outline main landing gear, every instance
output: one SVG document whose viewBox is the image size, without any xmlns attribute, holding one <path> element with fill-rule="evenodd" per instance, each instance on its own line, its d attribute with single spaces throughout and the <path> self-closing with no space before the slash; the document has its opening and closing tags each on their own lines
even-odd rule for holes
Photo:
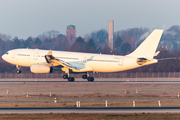
<svg viewBox="0 0 180 120">
<path fill-rule="evenodd" d="M 83 75 L 82 77 L 83 79 L 87 79 L 89 83 L 90 82 L 93 82 L 94 81 L 94 77 L 90 77 L 88 73 L 87 75 Z M 63 75 L 64 80 L 65 79 L 68 79 L 69 82 L 74 82 L 75 78 L 73 77 L 68 77 L 68 75 L 67 74 Z"/>
<path fill-rule="evenodd" d="M 74 80 L 74 77 L 68 77 L 68 75 L 66 74 L 64 75 L 63 76 L 64 79 L 68 79 L 69 82 L 74 82 L 75 78 Z"/>
<path fill-rule="evenodd" d="M 82 77 L 83 79 L 87 79 L 89 83 L 90 82 L 93 82 L 94 81 L 94 77 L 90 77 L 88 73 L 87 75 L 82 75 Z"/>
<path fill-rule="evenodd" d="M 67 68 L 63 68 L 61 69 L 66 72 L 65 73 L 63 76 L 64 79 L 68 79 L 68 82 L 74 82 L 75 78 L 74 80 L 74 77 L 70 77 L 69 74 L 69 69 Z"/>
<path fill-rule="evenodd" d="M 22 73 L 21 72 L 20 68 L 22 67 L 17 65 L 16 66 L 17 69 L 16 72 L 18 74 Z"/>
</svg>

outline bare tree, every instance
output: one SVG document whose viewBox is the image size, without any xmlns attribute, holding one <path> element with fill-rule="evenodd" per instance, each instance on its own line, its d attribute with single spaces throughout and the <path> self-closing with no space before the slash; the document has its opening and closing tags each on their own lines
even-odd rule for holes
<svg viewBox="0 0 180 120">
<path fill-rule="evenodd" d="M 40 40 L 45 40 L 47 38 L 55 38 L 59 35 L 59 31 L 51 30 L 52 31 L 48 31 L 40 35 L 38 35 L 38 38 L 42 39 Z"/>
<path fill-rule="evenodd" d="M 9 35 L 4 34 L 0 33 L 0 36 L 1 40 L 6 41 L 11 39 L 11 36 Z"/>
</svg>

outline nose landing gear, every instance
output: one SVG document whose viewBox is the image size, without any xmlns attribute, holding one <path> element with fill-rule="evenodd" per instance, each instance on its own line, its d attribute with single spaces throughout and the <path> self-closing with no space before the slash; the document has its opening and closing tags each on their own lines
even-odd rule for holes
<svg viewBox="0 0 180 120">
<path fill-rule="evenodd" d="M 22 73 L 21 72 L 20 68 L 22 67 L 17 65 L 16 66 L 17 69 L 16 72 L 18 74 Z"/>
<path fill-rule="evenodd" d="M 21 73 L 21 70 L 17 70 L 16 73 L 19 74 Z"/>
</svg>

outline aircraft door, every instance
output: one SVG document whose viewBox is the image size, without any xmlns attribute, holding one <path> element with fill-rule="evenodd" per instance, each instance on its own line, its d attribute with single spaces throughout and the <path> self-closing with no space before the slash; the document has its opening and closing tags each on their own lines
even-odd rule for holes
<svg viewBox="0 0 180 120">
<path fill-rule="evenodd" d="M 37 60 L 39 55 L 39 53 L 37 52 L 35 52 L 33 58 L 35 60 Z"/>
<path fill-rule="evenodd" d="M 123 64 L 124 58 L 119 58 L 119 63 L 118 61 L 119 66 L 123 66 Z"/>
<path fill-rule="evenodd" d="M 86 63 L 87 61 L 87 57 L 84 57 L 83 63 Z"/>
<path fill-rule="evenodd" d="M 11 58 L 15 58 L 16 52 L 17 51 L 13 51 L 11 57 Z"/>
</svg>

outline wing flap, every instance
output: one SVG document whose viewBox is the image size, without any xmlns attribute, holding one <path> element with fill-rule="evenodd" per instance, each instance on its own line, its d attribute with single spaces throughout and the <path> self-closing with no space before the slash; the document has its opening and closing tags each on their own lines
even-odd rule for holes
<svg viewBox="0 0 180 120">
<path fill-rule="evenodd" d="M 58 66 L 62 66 L 73 70 L 74 71 L 78 72 L 82 69 L 83 70 L 88 70 L 86 69 L 91 70 L 93 70 L 89 67 L 84 65 L 85 64 L 75 62 L 69 63 L 64 61 L 60 59 L 55 58 L 52 54 L 52 50 L 51 50 L 45 55 L 46 63 L 47 65 L 53 67 Z"/>
</svg>

